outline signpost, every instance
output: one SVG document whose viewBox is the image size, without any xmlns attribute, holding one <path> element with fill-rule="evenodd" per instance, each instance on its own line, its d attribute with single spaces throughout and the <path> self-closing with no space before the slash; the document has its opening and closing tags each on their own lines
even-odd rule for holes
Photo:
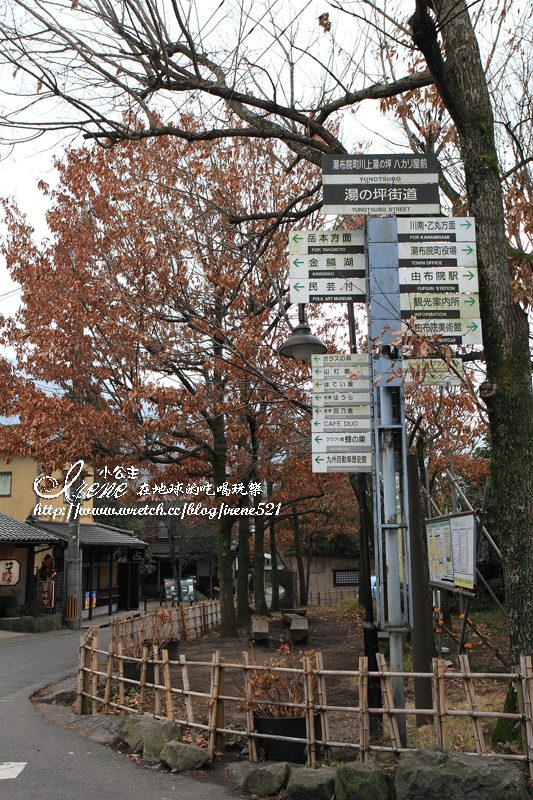
<svg viewBox="0 0 533 800">
<path fill-rule="evenodd" d="M 326 214 L 403 215 L 440 213 L 438 181 L 438 161 L 434 154 L 419 156 L 413 154 L 385 155 L 323 155 L 323 209 Z"/>
<path fill-rule="evenodd" d="M 291 302 L 298 303 L 323 302 L 366 302 L 366 293 L 365 248 L 363 231 L 291 231 L 289 235 L 290 294 Z"/>
</svg>

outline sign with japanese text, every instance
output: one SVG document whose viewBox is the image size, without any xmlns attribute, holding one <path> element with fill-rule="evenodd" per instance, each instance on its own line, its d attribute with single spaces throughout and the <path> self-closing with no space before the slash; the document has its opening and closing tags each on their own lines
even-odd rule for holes
<svg viewBox="0 0 533 800">
<path fill-rule="evenodd" d="M 469 319 L 480 318 L 479 294 L 430 294 L 401 294 L 400 300 L 402 317 L 409 318 L 413 315 L 418 318 L 431 319 Z"/>
<path fill-rule="evenodd" d="M 55 585 L 53 580 L 37 581 L 38 597 L 38 605 L 43 607 L 50 608 L 54 607 L 54 599 Z"/>
<path fill-rule="evenodd" d="M 421 267 L 399 268 L 399 276 L 400 292 L 409 294 L 434 292 L 439 293 L 467 292 L 478 293 L 479 289 L 477 268 L 437 268 L 425 266 Z"/>
<path fill-rule="evenodd" d="M 333 453 L 313 455 L 313 472 L 318 473 L 341 472 L 372 472 L 372 455 L 370 451 L 366 453 Z"/>
<path fill-rule="evenodd" d="M 6 559 L 4 560 L 0 560 L 0 586 L 5 586 L 9 587 L 14 586 L 20 581 L 20 562 L 16 559 Z"/>
<path fill-rule="evenodd" d="M 398 242 L 398 248 L 399 268 L 406 267 L 419 266 L 423 268 L 427 266 L 440 267 L 475 267 L 477 263 L 476 243 L 462 242 L 456 243 L 440 242 Z"/>
<path fill-rule="evenodd" d="M 471 345 L 482 345 L 481 319 L 476 319 L 457 319 L 453 320 L 417 319 L 414 324 L 410 327 L 405 319 L 403 323 L 403 328 L 416 331 L 416 333 L 430 336 L 439 335 L 438 342 L 444 344 Z"/>
<path fill-rule="evenodd" d="M 364 232 L 360 230 L 339 231 L 335 230 L 329 231 L 305 230 L 303 231 L 290 231 L 289 236 L 289 255 L 301 255 L 330 253 L 345 254 L 364 254 L 365 250 L 364 237 Z"/>
<path fill-rule="evenodd" d="M 440 213 L 437 158 L 434 154 L 420 155 L 408 154 L 358 155 L 324 155 L 322 165 L 323 191 L 323 209 L 326 214 L 384 214 L 393 215 L 434 214 Z"/>
<path fill-rule="evenodd" d="M 430 583 L 451 590 L 455 587 L 471 590 L 475 589 L 476 567 L 475 547 L 476 531 L 475 515 L 471 512 L 465 512 L 432 519 L 426 522 L 426 532 L 428 548 L 429 575 Z"/>
<path fill-rule="evenodd" d="M 311 279 L 320 278 L 365 278 L 365 255 L 344 254 L 340 255 L 331 254 L 303 255 L 290 255 L 290 278 L 291 282 L 300 278 L 307 278 Z"/>
<path fill-rule="evenodd" d="M 475 228 L 475 221 L 473 217 L 438 217 L 434 218 L 422 217 L 411 217 L 407 219 L 403 218 L 397 219 L 397 226 L 398 242 L 429 242 L 433 241 L 446 242 L 461 242 L 468 241 L 475 242 L 476 235 Z"/>
<path fill-rule="evenodd" d="M 367 302 L 366 278 L 353 278 L 311 279 L 300 278 L 300 279 L 290 281 L 290 299 L 292 303 L 318 303 L 334 302 L 334 303 L 351 301 L 356 302 Z"/>
<path fill-rule="evenodd" d="M 332 434 L 324 433 L 317 434 L 313 433 L 311 438 L 313 452 L 326 453 L 330 452 L 337 453 L 360 452 L 371 452 L 371 432 L 365 431 L 356 433 L 336 433 Z"/>
</svg>

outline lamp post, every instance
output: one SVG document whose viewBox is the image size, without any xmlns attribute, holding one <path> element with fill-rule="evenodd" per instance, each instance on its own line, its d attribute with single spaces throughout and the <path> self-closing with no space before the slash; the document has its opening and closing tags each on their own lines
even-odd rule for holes
<svg viewBox="0 0 533 800">
<path fill-rule="evenodd" d="M 319 338 L 312 335 L 306 319 L 305 304 L 298 304 L 299 316 L 299 323 L 287 341 L 283 343 L 279 350 L 279 354 L 282 356 L 304 362 L 310 362 L 313 354 L 323 354 L 327 352 L 327 347 Z"/>
</svg>

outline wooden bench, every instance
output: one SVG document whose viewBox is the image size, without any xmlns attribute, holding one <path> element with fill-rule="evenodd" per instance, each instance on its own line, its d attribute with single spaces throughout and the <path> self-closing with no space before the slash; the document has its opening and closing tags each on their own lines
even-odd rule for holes
<svg viewBox="0 0 533 800">
<path fill-rule="evenodd" d="M 254 619 L 252 626 L 252 636 L 254 640 L 259 641 L 268 640 L 269 636 L 269 621 L 262 619 Z"/>
<path fill-rule="evenodd" d="M 305 640 L 308 635 L 308 622 L 307 618 L 297 613 L 283 613 L 282 617 L 285 626 L 290 626 L 289 634 L 292 641 L 297 642 Z"/>
</svg>

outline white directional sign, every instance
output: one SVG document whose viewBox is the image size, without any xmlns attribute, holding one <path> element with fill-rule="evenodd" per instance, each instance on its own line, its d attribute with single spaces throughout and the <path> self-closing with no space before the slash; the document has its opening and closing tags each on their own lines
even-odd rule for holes
<svg viewBox="0 0 533 800">
<path fill-rule="evenodd" d="M 467 292 L 477 293 L 479 289 L 477 268 L 465 268 L 417 267 L 411 267 L 405 268 L 399 268 L 399 274 L 400 292 L 410 294 L 436 292 L 434 293 Z"/>
<path fill-rule="evenodd" d="M 342 378 L 334 378 L 318 379 L 313 381 L 313 393 L 320 392 L 339 392 L 362 393 L 369 392 L 371 384 L 369 379 L 358 377 L 356 379 L 349 380 Z"/>
<path fill-rule="evenodd" d="M 401 294 L 400 300 L 402 317 L 409 318 L 413 315 L 421 319 L 471 319 L 480 318 L 479 294 L 438 294 Z"/>
<path fill-rule="evenodd" d="M 365 254 L 329 254 L 290 255 L 289 259 L 290 265 L 290 277 L 291 283 L 300 278 L 307 278 L 311 279 L 322 278 L 365 278 Z"/>
<path fill-rule="evenodd" d="M 437 217 L 433 218 L 423 217 L 398 218 L 397 223 L 398 242 L 414 241 L 425 242 L 435 241 L 444 242 L 461 242 L 468 241 L 475 242 L 475 221 L 473 217 Z"/>
<path fill-rule="evenodd" d="M 371 452 L 371 431 L 356 433 L 348 433 L 342 434 L 336 433 L 332 434 L 326 433 L 313 433 L 311 439 L 313 450 L 320 453 L 329 452 L 339 453 L 346 452 Z"/>
<path fill-rule="evenodd" d="M 370 452 L 366 453 L 341 453 L 313 454 L 312 461 L 313 472 L 317 473 L 344 472 L 372 472 L 372 456 Z"/>
<path fill-rule="evenodd" d="M 360 391 L 346 390 L 318 393 L 313 391 L 312 398 L 312 402 L 313 406 L 337 407 L 342 406 L 347 406 L 363 404 L 370 404 L 371 400 L 370 393 L 370 382 L 365 382 L 366 387 L 366 391 Z"/>
<path fill-rule="evenodd" d="M 335 230 L 329 231 L 290 231 L 289 236 L 289 254 L 301 255 L 331 253 L 348 254 L 364 254 L 364 232 L 360 230 L 339 231 Z"/>
<path fill-rule="evenodd" d="M 414 328 L 417 333 L 430 336 L 439 335 L 438 342 L 446 344 L 471 345 L 482 345 L 481 319 L 435 320 L 417 319 L 414 324 Z M 402 327 L 407 328 L 407 321 L 404 320 Z"/>
<path fill-rule="evenodd" d="M 437 157 L 432 154 L 421 156 L 411 154 L 357 155 L 323 155 L 322 173 L 323 183 L 323 209 L 326 214 L 394 214 L 399 215 L 440 213 Z"/>
<path fill-rule="evenodd" d="M 312 421 L 312 432 L 344 432 L 367 431 L 371 430 L 370 412 L 367 417 L 346 417 L 324 418 L 323 413 L 317 416 L 313 414 Z"/>
<path fill-rule="evenodd" d="M 295 281 L 290 280 L 290 299 L 292 303 L 305 303 L 346 302 L 350 300 L 354 302 L 366 302 L 367 297 L 366 290 L 366 280 L 362 278 L 336 278 L 311 280 L 302 278 Z"/>
<path fill-rule="evenodd" d="M 476 246 L 474 242 L 413 242 L 398 242 L 398 249 L 399 267 L 425 266 L 460 267 L 475 267 L 477 263 Z"/>
</svg>

